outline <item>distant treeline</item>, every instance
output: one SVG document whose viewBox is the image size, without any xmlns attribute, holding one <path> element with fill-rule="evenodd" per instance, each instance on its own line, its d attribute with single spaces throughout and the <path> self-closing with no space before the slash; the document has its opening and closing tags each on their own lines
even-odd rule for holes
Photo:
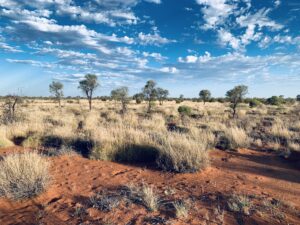
<svg viewBox="0 0 300 225">
<path fill-rule="evenodd" d="M 285 98 L 282 96 L 273 96 L 269 98 L 256 98 L 258 97 L 251 98 L 247 98 L 243 99 L 243 103 L 248 103 L 250 104 L 254 102 L 273 105 L 291 103 L 291 104 L 297 102 L 295 101 L 300 101 L 300 99 L 298 96 L 295 98 L 290 98 L 292 97 Z M 185 101 L 202 102 L 202 100 L 198 97 L 199 98 L 193 97 L 195 98 L 181 97 L 168 97 L 164 100 L 169 101 L 177 101 L 175 102 L 181 101 L 179 102 Z M 20 96 L 24 99 L 31 100 L 52 100 L 55 98 L 51 96 Z M 217 102 L 224 103 L 229 102 L 229 99 L 226 97 L 212 97 L 206 102 Z M 67 97 L 62 97 L 62 100 L 73 100 L 75 101 L 79 99 L 80 100 L 86 99 L 86 97 L 80 96 L 65 96 Z M 114 98 L 110 96 L 95 96 L 94 98 L 95 100 L 108 101 L 114 100 Z M 0 96 L 0 99 L 3 100 L 7 98 L 7 96 Z M 130 99 L 135 100 L 135 96 L 131 96 Z"/>
</svg>

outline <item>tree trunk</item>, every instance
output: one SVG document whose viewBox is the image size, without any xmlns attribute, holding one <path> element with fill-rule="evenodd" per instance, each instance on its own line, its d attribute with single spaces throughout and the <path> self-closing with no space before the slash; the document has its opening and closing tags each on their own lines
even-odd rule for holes
<svg viewBox="0 0 300 225">
<path fill-rule="evenodd" d="M 91 112 L 92 108 L 92 98 L 90 97 L 88 99 L 89 105 L 89 109 Z"/>
<path fill-rule="evenodd" d="M 126 104 L 123 100 L 122 103 L 122 112 L 123 114 L 126 113 L 127 109 Z"/>
<path fill-rule="evenodd" d="M 151 100 L 149 100 L 148 105 L 148 113 L 152 112 L 151 111 Z"/>
<path fill-rule="evenodd" d="M 236 116 L 236 109 L 237 105 L 234 105 L 233 110 L 233 118 L 237 117 Z"/>
<path fill-rule="evenodd" d="M 59 106 L 61 109 L 61 99 L 59 97 L 58 102 L 59 102 Z"/>
</svg>

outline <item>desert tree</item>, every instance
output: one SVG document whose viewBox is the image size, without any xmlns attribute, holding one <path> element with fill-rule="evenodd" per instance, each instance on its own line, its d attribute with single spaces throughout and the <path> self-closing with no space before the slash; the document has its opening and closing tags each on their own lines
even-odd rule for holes
<svg viewBox="0 0 300 225">
<path fill-rule="evenodd" d="M 300 102 L 300 95 L 297 95 L 296 98 L 297 101 Z"/>
<path fill-rule="evenodd" d="M 248 87 L 244 85 L 238 85 L 240 86 L 236 86 L 232 89 L 228 91 L 227 90 L 226 96 L 229 98 L 230 104 L 231 102 L 230 107 L 232 108 L 233 112 L 233 119 L 236 115 L 236 110 L 239 103 L 241 103 L 244 97 L 248 92 Z"/>
<path fill-rule="evenodd" d="M 122 106 L 122 111 L 120 112 L 125 113 L 127 110 L 127 105 L 129 102 L 128 94 L 129 90 L 128 92 L 128 87 L 124 87 L 126 86 L 115 89 L 111 91 L 111 95 L 112 99 L 114 99 L 121 102 Z"/>
<path fill-rule="evenodd" d="M 202 101 L 203 101 L 203 102 L 205 106 L 205 103 L 211 99 L 211 92 L 208 90 L 202 90 L 199 92 L 199 96 Z"/>
<path fill-rule="evenodd" d="M 49 89 L 50 93 L 54 95 L 54 96 L 58 102 L 60 107 L 61 107 L 61 99 L 63 96 L 63 87 L 64 87 L 62 83 L 54 81 L 49 85 Z"/>
<path fill-rule="evenodd" d="M 162 105 L 164 100 L 166 100 L 169 94 L 169 91 L 165 89 L 159 87 L 158 89 L 157 87 L 157 97 L 160 103 L 160 105 Z"/>
<path fill-rule="evenodd" d="M 147 112 L 150 113 L 151 111 L 153 102 L 156 100 L 157 96 L 156 82 L 152 80 L 148 80 L 142 91 L 145 100 L 148 101 L 148 108 Z"/>
<path fill-rule="evenodd" d="M 138 104 L 142 103 L 142 102 L 144 98 L 144 94 L 142 93 L 138 93 L 134 95 L 133 94 L 133 98 L 136 102 L 136 104 Z"/>
<path fill-rule="evenodd" d="M 5 98 L 4 106 L 3 107 L 2 120 L 5 124 L 10 123 L 12 123 L 18 120 L 17 111 L 17 105 L 22 103 L 23 101 L 22 97 L 16 94 L 11 94 L 13 95 L 7 95 Z"/>
<path fill-rule="evenodd" d="M 97 76 L 93 74 L 86 74 L 84 80 L 82 80 L 79 82 L 79 86 L 78 88 L 82 90 L 86 95 L 89 103 L 89 109 L 92 110 L 92 102 L 93 94 L 95 90 L 99 85 L 99 84 L 97 80 Z"/>
</svg>

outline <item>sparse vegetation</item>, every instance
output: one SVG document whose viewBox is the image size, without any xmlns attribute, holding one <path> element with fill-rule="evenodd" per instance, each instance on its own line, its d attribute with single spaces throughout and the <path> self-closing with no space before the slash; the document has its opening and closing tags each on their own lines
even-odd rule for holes
<svg viewBox="0 0 300 225">
<path fill-rule="evenodd" d="M 53 81 L 49 86 L 49 90 L 51 94 L 53 94 L 58 102 L 60 107 L 61 107 L 61 99 L 63 96 L 63 85 L 62 83 Z"/>
<path fill-rule="evenodd" d="M 85 79 L 79 82 L 79 86 L 78 88 L 82 90 L 88 99 L 89 105 L 89 109 L 92 110 L 92 102 L 93 94 L 95 90 L 99 85 L 98 81 L 97 80 L 97 76 L 93 74 L 87 74 L 86 76 L 85 74 Z"/>
<path fill-rule="evenodd" d="M 189 208 L 190 208 L 189 204 L 185 202 L 181 201 L 177 201 L 174 203 L 174 207 L 176 211 L 176 217 L 182 219 L 184 219 L 188 217 Z"/>
<path fill-rule="evenodd" d="M 231 107 L 233 112 L 232 113 L 232 114 L 233 119 L 236 115 L 236 110 L 239 103 L 241 103 L 244 97 L 248 92 L 248 87 L 244 85 L 240 85 L 238 86 L 237 86 L 227 92 L 226 95 L 231 103 L 230 107 Z"/>
<path fill-rule="evenodd" d="M 211 96 L 211 92 L 208 90 L 202 90 L 199 92 L 199 96 L 201 100 L 202 100 L 204 104 L 208 101 L 210 100 Z"/>
<path fill-rule="evenodd" d="M 228 207 L 229 210 L 233 212 L 241 213 L 248 216 L 250 215 L 252 204 L 248 196 L 244 195 L 240 195 L 234 194 L 229 199 L 227 203 Z"/>
<path fill-rule="evenodd" d="M 48 170 L 49 164 L 47 160 L 38 154 L 33 152 L 27 152 L 22 154 L 14 154 L 6 156 L 0 163 L 0 193 L 3 195 L 16 200 L 19 200 L 33 197 L 41 193 L 46 189 L 48 185 L 50 180 L 50 176 Z"/>
<path fill-rule="evenodd" d="M 126 112 L 128 103 L 129 103 L 128 92 L 128 88 L 126 87 L 122 87 L 111 91 L 111 97 L 116 100 L 121 102 L 122 108 L 121 112 L 124 114 Z"/>
<path fill-rule="evenodd" d="M 130 184 L 128 187 L 129 191 L 129 195 L 130 199 L 134 201 L 142 204 L 150 211 L 157 211 L 159 208 L 159 198 L 154 187 L 144 184 L 141 186 L 140 187 L 133 184 Z"/>
</svg>

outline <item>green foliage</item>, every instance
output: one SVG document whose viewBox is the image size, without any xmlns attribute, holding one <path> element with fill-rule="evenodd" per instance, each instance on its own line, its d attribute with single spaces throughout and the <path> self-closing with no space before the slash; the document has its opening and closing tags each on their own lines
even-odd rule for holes
<svg viewBox="0 0 300 225">
<path fill-rule="evenodd" d="M 111 91 L 111 97 L 116 100 L 121 102 L 122 106 L 122 113 L 125 113 L 127 109 L 127 104 L 129 103 L 128 92 L 128 87 L 122 87 Z"/>
<path fill-rule="evenodd" d="M 179 114 L 182 116 L 184 115 L 189 116 L 190 115 L 192 111 L 191 107 L 187 106 L 179 106 L 178 109 Z"/>
<path fill-rule="evenodd" d="M 201 90 L 199 94 L 200 99 L 204 102 L 204 104 L 208 101 L 210 100 L 211 96 L 211 92 L 208 90 Z"/>
<path fill-rule="evenodd" d="M 169 91 L 165 89 L 161 88 L 157 88 L 157 96 L 160 103 L 160 105 L 162 105 L 164 100 L 166 100 L 168 95 L 169 95 Z"/>
<path fill-rule="evenodd" d="M 148 101 L 148 113 L 150 113 L 152 108 L 152 102 L 156 100 L 157 98 L 160 102 L 160 104 L 162 104 L 169 94 L 169 91 L 158 87 L 157 89 L 156 86 L 156 82 L 152 80 L 148 80 L 146 84 L 142 90 L 143 95 L 144 99 Z M 138 97 L 140 96 L 135 96 Z"/>
<path fill-rule="evenodd" d="M 273 96 L 271 97 L 266 100 L 267 104 L 271 105 L 275 105 L 278 106 L 284 103 L 284 101 L 283 96 Z"/>
<path fill-rule="evenodd" d="M 235 117 L 236 113 L 236 109 L 239 103 L 241 103 L 244 97 L 248 92 L 248 87 L 244 85 L 239 85 L 228 91 L 227 91 L 226 95 L 229 100 L 231 103 L 230 107 L 232 108 L 233 112 L 233 117 Z"/>
<path fill-rule="evenodd" d="M 92 74 L 87 74 L 86 76 L 85 74 L 85 79 L 80 81 L 79 83 L 79 87 L 78 88 L 82 90 L 86 95 L 88 99 L 89 103 L 89 107 L 91 111 L 92 107 L 92 98 L 94 90 L 99 86 L 99 84 L 97 80 L 97 76 Z"/>
<path fill-rule="evenodd" d="M 143 101 L 144 97 L 143 93 L 138 93 L 134 95 L 133 98 L 136 102 L 136 104 L 141 104 Z"/>
<path fill-rule="evenodd" d="M 260 101 L 257 99 L 251 99 L 249 102 L 249 104 L 250 108 L 254 108 L 262 104 L 261 101 Z"/>
<path fill-rule="evenodd" d="M 59 103 L 59 106 L 61 106 L 61 99 L 63 96 L 63 85 L 62 83 L 53 81 L 49 86 L 49 90 L 51 94 L 53 94 Z"/>
</svg>

